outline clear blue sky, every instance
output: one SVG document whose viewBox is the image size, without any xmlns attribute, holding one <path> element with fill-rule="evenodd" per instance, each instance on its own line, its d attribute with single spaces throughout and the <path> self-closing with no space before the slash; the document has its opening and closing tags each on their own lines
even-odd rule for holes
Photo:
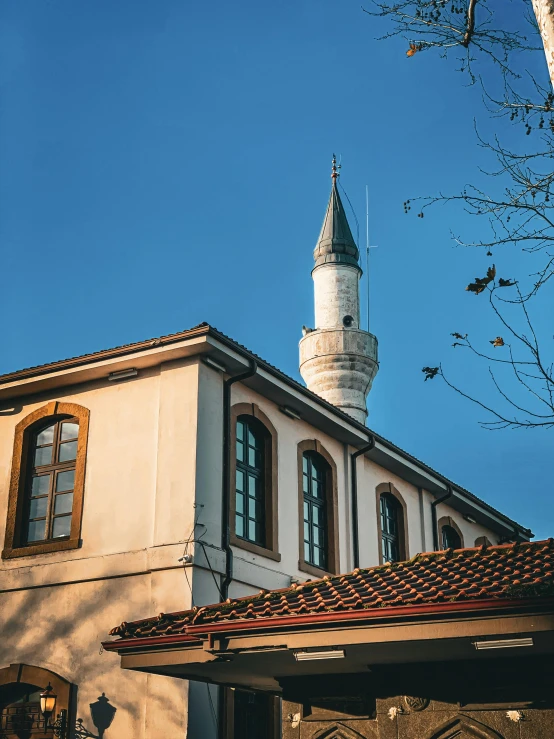
<svg viewBox="0 0 554 739">
<path fill-rule="evenodd" d="M 443 361 L 470 391 L 480 392 L 486 382 L 486 368 L 471 367 L 452 354 L 450 331 L 479 331 L 483 340 L 497 336 L 497 327 L 476 298 L 465 293 L 462 287 L 489 264 L 483 255 L 452 247 L 449 230 L 471 232 L 472 223 L 453 210 L 441 209 L 423 220 L 402 214 L 406 197 L 458 190 L 465 182 L 478 180 L 479 151 L 473 129 L 474 115 L 488 134 L 492 125 L 482 114 L 481 90 L 465 86 L 451 64 L 425 53 L 407 60 L 404 41 L 375 42 L 382 29 L 360 9 L 359 0 L 302 0 L 193 3 L 180 0 L 3 0 L 0 9 L 0 244 L 2 262 L 0 373 L 180 330 L 206 320 L 298 379 L 298 344 L 302 324 L 313 325 L 312 253 L 328 199 L 331 154 L 342 155 L 342 180 L 358 216 L 364 241 L 365 184 L 370 189 L 372 258 L 371 271 L 371 330 L 378 335 L 381 366 L 369 400 L 371 427 L 543 536 L 554 535 L 552 431 L 485 431 L 476 424 L 485 415 L 437 382 L 423 382 L 422 366 Z"/>
</svg>

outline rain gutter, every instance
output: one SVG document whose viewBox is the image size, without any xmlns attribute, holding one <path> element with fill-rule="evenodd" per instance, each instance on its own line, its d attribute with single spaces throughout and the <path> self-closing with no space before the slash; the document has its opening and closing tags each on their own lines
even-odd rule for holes
<svg viewBox="0 0 554 739">
<path fill-rule="evenodd" d="M 368 444 L 356 451 L 351 456 L 351 505 L 352 527 L 353 559 L 354 569 L 359 568 L 359 528 L 358 505 L 357 476 L 357 458 L 371 450 L 375 447 L 375 436 L 369 435 Z"/>
<path fill-rule="evenodd" d="M 434 551 L 439 551 L 439 535 L 436 509 L 439 504 L 447 500 L 453 495 L 453 491 L 451 485 L 447 483 L 447 490 L 446 494 L 432 501 L 431 506 L 432 521 L 433 541 L 433 547 Z"/>
<path fill-rule="evenodd" d="M 225 576 L 221 584 L 220 594 L 223 601 L 227 599 L 229 586 L 233 578 L 233 554 L 230 542 L 230 511 L 231 481 L 230 477 L 231 465 L 230 453 L 231 449 L 231 386 L 235 383 L 246 379 L 252 376 L 257 372 L 258 364 L 255 359 L 251 359 L 249 369 L 244 372 L 226 379 L 223 384 L 223 457 L 222 500 L 222 548 L 226 554 L 225 571 Z"/>
</svg>

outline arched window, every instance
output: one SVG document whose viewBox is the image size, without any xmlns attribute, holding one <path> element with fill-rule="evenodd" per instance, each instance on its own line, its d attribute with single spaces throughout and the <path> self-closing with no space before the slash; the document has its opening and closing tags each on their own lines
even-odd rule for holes
<svg viewBox="0 0 554 739">
<path fill-rule="evenodd" d="M 335 461 L 318 440 L 305 440 L 298 445 L 299 524 L 299 569 L 321 578 L 326 572 L 335 573 L 339 571 L 337 472 Z"/>
<path fill-rule="evenodd" d="M 447 549 L 451 548 L 454 549 L 460 549 L 462 546 L 461 538 L 457 531 L 450 525 L 447 524 L 442 526 L 441 532 L 442 548 Z"/>
<path fill-rule="evenodd" d="M 438 522 L 438 528 L 440 535 L 440 545 L 442 549 L 459 549 L 464 547 L 464 542 L 461 530 L 451 516 L 442 516 Z"/>
<path fill-rule="evenodd" d="M 236 423 L 236 476 L 235 519 L 235 530 L 236 536 L 263 547 L 266 545 L 265 526 L 266 513 L 265 508 L 265 489 L 266 485 L 265 464 L 265 435 L 263 427 L 256 419 L 248 416 L 239 416 Z"/>
<path fill-rule="evenodd" d="M 276 561 L 281 559 L 278 549 L 278 510 L 277 489 L 278 485 L 277 464 L 277 433 L 270 420 L 255 403 L 238 403 L 231 408 L 231 420 L 233 432 L 231 440 L 231 478 L 234 491 L 230 500 L 231 544 Z"/>
<path fill-rule="evenodd" d="M 382 556 L 384 562 L 395 562 L 400 560 L 399 518 L 401 514 L 400 505 L 394 496 L 389 493 L 383 493 L 380 498 L 381 538 Z"/>
<path fill-rule="evenodd" d="M 402 561 L 408 558 L 408 547 L 405 504 L 400 494 L 391 483 L 382 483 L 377 486 L 377 513 L 379 544 L 379 557 L 381 563 Z"/>
<path fill-rule="evenodd" d="M 326 570 L 328 561 L 327 520 L 327 487 L 328 465 L 322 456 L 314 452 L 305 452 L 302 459 L 303 498 L 304 561 L 316 567 Z"/>
<path fill-rule="evenodd" d="M 47 422 L 33 433 L 28 454 L 29 464 L 26 485 L 26 496 L 22 538 L 24 544 L 27 544 L 70 536 L 77 449 L 79 430 L 79 423 L 77 417 Z"/>
<path fill-rule="evenodd" d="M 476 547 L 484 546 L 487 547 L 492 546 L 491 542 L 488 538 L 487 536 L 481 536 L 476 539 L 474 545 Z"/>
<path fill-rule="evenodd" d="M 52 402 L 32 413 L 21 421 L 16 427 L 8 509 L 5 546 L 2 557 L 7 558 L 80 547 L 80 535 L 89 411 L 77 404 Z"/>
</svg>

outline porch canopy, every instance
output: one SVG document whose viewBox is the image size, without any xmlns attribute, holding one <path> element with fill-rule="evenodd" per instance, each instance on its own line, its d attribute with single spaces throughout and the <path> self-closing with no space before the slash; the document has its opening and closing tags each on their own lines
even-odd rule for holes
<svg viewBox="0 0 554 739">
<path fill-rule="evenodd" d="M 109 633 L 119 639 L 103 643 L 104 649 L 119 652 L 123 668 L 266 692 L 301 701 L 309 683 L 312 691 L 351 694 L 356 686 L 383 684 L 394 674 L 395 690 L 400 676 L 405 691 L 413 696 L 433 682 L 435 694 L 440 694 L 441 680 L 451 682 L 459 682 L 470 702 L 472 686 L 479 683 L 480 699 L 489 674 L 497 676 L 487 685 L 491 692 L 500 688 L 498 674 L 506 675 L 505 684 L 516 685 L 510 672 L 518 671 L 518 700 L 522 700 L 522 688 L 534 701 L 546 689 L 546 657 L 554 652 L 554 540 L 541 541 L 419 554 L 407 562 L 393 563 L 311 581 L 203 607 L 122 624 Z"/>
</svg>

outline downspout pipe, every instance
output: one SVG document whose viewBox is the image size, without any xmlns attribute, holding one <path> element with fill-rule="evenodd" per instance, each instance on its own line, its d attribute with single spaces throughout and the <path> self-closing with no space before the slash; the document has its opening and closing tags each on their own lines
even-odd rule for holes
<svg viewBox="0 0 554 739">
<path fill-rule="evenodd" d="M 375 437 L 370 434 L 367 445 L 351 454 L 351 506 L 352 528 L 353 558 L 354 569 L 359 568 L 359 527 L 358 504 L 357 477 L 357 460 L 359 456 L 363 455 L 375 447 Z"/>
<path fill-rule="evenodd" d="M 435 499 L 431 504 L 432 523 L 433 537 L 433 551 L 439 551 L 439 533 L 438 528 L 437 513 L 436 509 L 439 504 L 447 500 L 453 495 L 453 491 L 451 486 L 447 484 L 447 491 L 444 495 L 439 498 Z"/>
<path fill-rule="evenodd" d="M 258 363 L 252 357 L 249 369 L 241 373 L 226 379 L 223 384 L 223 440 L 222 515 L 222 548 L 225 553 L 225 576 L 222 581 L 220 591 L 222 600 L 226 600 L 228 596 L 229 586 L 233 578 L 233 554 L 230 543 L 230 533 L 231 529 L 230 514 L 231 482 L 230 476 L 231 464 L 231 440 L 232 436 L 231 421 L 231 388 L 234 383 L 244 380 L 256 374 L 258 367 Z"/>
</svg>

